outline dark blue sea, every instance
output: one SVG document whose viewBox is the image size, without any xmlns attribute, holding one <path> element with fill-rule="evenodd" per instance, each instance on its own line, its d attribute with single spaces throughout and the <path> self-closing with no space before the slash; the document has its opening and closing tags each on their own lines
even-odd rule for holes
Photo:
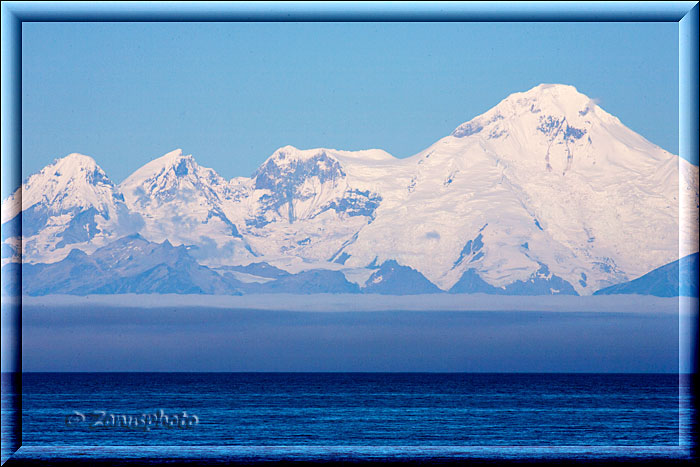
<svg viewBox="0 0 700 467">
<path fill-rule="evenodd" d="M 22 451 L 25 456 L 138 456 L 269 457 L 426 457 L 598 456 L 659 456 L 684 457 L 689 441 L 683 419 L 689 415 L 682 379 L 672 374 L 471 374 L 403 373 L 25 373 L 22 377 Z"/>
</svg>

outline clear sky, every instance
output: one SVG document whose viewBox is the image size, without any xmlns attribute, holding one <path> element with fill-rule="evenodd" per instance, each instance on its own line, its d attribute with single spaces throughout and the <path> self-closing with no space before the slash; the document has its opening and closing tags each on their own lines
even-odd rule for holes
<svg viewBox="0 0 700 467">
<path fill-rule="evenodd" d="M 678 153 L 678 23 L 24 23 L 22 33 L 23 178 L 73 151 L 93 156 L 117 184 L 143 164 L 178 147 L 193 155 L 201 165 L 213 168 L 226 178 L 250 175 L 275 149 L 288 144 L 301 148 L 325 147 L 350 150 L 380 148 L 398 157 L 409 157 L 450 133 L 456 126 L 489 109 L 511 93 L 526 90 L 543 82 L 572 84 L 636 132 L 673 153 Z M 3 182 L 3 199 L 13 189 Z"/>
</svg>

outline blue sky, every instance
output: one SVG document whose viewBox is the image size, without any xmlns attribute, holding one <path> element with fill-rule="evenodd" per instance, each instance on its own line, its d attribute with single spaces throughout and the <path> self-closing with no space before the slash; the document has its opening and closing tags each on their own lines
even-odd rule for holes
<svg viewBox="0 0 700 467">
<path fill-rule="evenodd" d="M 523 91 L 543 82 L 572 84 L 634 130 L 672 153 L 678 153 L 678 23 L 24 23 L 22 32 L 23 136 L 23 178 L 71 151 L 92 155 L 117 184 L 143 164 L 177 147 L 193 154 L 200 164 L 214 168 L 224 177 L 249 176 L 276 148 L 289 144 L 302 148 L 323 147 L 352 150 L 381 147 L 399 158 L 410 156 L 451 132 L 455 127 L 492 107 L 512 92 Z M 3 182 L 3 198 L 11 188 Z"/>
</svg>

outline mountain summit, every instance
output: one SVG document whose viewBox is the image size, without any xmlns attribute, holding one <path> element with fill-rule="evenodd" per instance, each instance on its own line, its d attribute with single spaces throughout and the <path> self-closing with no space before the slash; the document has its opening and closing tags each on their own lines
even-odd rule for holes
<svg viewBox="0 0 700 467">
<path fill-rule="evenodd" d="M 141 227 L 140 219 L 129 211 L 119 190 L 94 160 L 89 156 L 73 153 L 56 161 L 28 178 L 18 190 L 2 203 L 3 241 L 8 248 L 3 248 L 3 261 L 9 257 L 17 261 L 21 258 L 18 239 L 6 236 L 5 232 L 19 232 L 21 227 L 25 260 L 40 259 L 47 261 L 54 261 L 66 256 L 72 247 L 90 251 L 107 242 Z"/>
<path fill-rule="evenodd" d="M 87 251 L 97 238 L 123 235 L 126 225 L 150 242 L 187 246 L 189 254 L 206 267 L 221 268 L 264 262 L 293 274 L 311 270 L 340 271 L 364 292 L 382 285 L 382 293 L 407 293 L 404 278 L 416 284 L 433 284 L 442 291 L 520 294 L 590 294 L 599 289 L 635 279 L 680 257 L 697 251 L 694 233 L 698 220 L 698 168 L 642 138 L 571 85 L 545 84 L 509 96 L 488 111 L 458 126 L 453 132 L 410 158 L 398 159 L 381 150 L 345 151 L 324 148 L 301 150 L 288 145 L 277 150 L 251 176 L 226 181 L 213 170 L 199 166 L 192 156 L 175 150 L 143 166 L 116 187 L 88 157 L 72 155 L 36 174 L 23 186 L 22 219 L 29 222 L 23 231 L 25 262 L 55 262 L 68 255 L 62 233 L 72 221 L 82 234 L 69 244 Z M 3 224 L 18 218 L 17 196 L 3 202 Z M 273 279 L 236 271 L 238 279 L 262 283 Z M 7 237 L 2 251 L 19 245 L 18 237 Z M 73 221 L 79 213 L 90 210 L 91 222 Z M 17 260 L 19 254 L 3 255 L 3 264 Z M 123 222 L 126 213 L 138 222 Z"/>
<path fill-rule="evenodd" d="M 129 208 L 144 219 L 145 225 L 140 231 L 147 239 L 160 243 L 167 240 L 176 245 L 185 244 L 199 246 L 204 253 L 198 255 L 200 259 L 208 258 L 219 264 L 222 257 L 225 262 L 235 257 L 239 260 L 255 257 L 247 243 L 242 237 L 237 224 L 240 220 L 237 210 L 235 195 L 228 182 L 212 169 L 200 166 L 191 155 L 183 155 L 182 150 L 177 149 L 142 166 L 119 185 Z"/>
</svg>

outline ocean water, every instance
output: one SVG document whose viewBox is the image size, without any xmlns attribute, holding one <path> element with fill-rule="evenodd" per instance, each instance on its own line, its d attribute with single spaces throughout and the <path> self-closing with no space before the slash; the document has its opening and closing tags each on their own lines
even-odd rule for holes
<svg viewBox="0 0 700 467">
<path fill-rule="evenodd" d="M 157 456 L 181 446 L 215 455 L 211 447 L 231 453 L 260 453 L 262 446 L 271 457 L 277 447 L 295 455 L 371 453 L 448 453 L 478 452 L 487 457 L 496 454 L 568 451 L 594 455 L 597 450 L 641 455 L 650 448 L 656 455 L 684 444 L 679 383 L 679 376 L 671 374 L 499 374 L 439 373 L 24 373 L 22 384 L 22 449 L 42 457 L 74 446 L 112 446 L 112 451 L 83 450 L 81 455 L 120 455 L 119 448 L 132 455 Z"/>
</svg>

